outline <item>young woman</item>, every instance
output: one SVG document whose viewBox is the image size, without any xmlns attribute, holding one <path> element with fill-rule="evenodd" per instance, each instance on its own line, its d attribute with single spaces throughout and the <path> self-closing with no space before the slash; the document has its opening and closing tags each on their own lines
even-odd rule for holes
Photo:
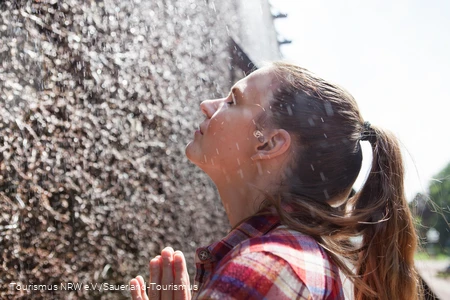
<svg viewBox="0 0 450 300">
<path fill-rule="evenodd" d="M 363 120 L 354 99 L 344 90 L 295 65 L 276 62 L 253 73 L 236 83 L 226 98 L 203 101 L 200 106 L 206 117 L 195 134 L 194 140 L 186 146 L 186 156 L 212 178 L 218 190 L 232 228 L 231 232 L 222 240 L 197 250 L 196 259 L 197 272 L 192 296 L 189 290 L 189 278 L 183 253 L 166 247 L 160 255 L 150 261 L 150 282 L 147 297 L 141 275 L 130 281 L 133 299 L 210 299 L 344 299 L 339 273 L 343 272 L 354 284 L 354 299 L 420 299 L 420 291 L 413 258 L 417 240 L 411 215 L 405 199 L 403 183 L 403 168 L 399 146 L 392 134 Z M 362 152 L 360 143 L 364 140 L 370 142 L 373 153 L 373 162 L 369 176 L 359 192 L 351 196 L 351 190 L 361 168 Z M 348 238 L 362 236 L 362 242 L 358 245 L 352 244 Z"/>
</svg>

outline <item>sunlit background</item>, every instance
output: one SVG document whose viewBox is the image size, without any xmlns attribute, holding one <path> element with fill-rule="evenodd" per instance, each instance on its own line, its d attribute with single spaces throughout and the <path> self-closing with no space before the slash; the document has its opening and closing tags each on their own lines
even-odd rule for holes
<svg viewBox="0 0 450 300">
<path fill-rule="evenodd" d="M 276 28 L 282 37 L 293 41 L 280 47 L 285 58 L 291 60 L 344 87 L 356 98 L 364 118 L 373 124 L 390 130 L 396 134 L 403 147 L 402 151 L 406 169 L 406 195 L 410 202 L 418 192 L 426 193 L 428 185 L 435 175 L 450 162 L 450 138 L 448 118 L 450 111 L 450 87 L 448 83 L 450 76 L 450 2 L 446 1 L 323 1 L 271 0 L 273 8 L 288 14 L 287 18 L 274 20 Z M 359 186 L 364 176 L 360 177 L 356 185 Z M 366 158 L 365 165 L 369 162 Z"/>
</svg>

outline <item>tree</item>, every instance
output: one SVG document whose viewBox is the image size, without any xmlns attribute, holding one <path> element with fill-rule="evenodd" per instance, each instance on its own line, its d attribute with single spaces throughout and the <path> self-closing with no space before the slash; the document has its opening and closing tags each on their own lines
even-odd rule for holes
<svg viewBox="0 0 450 300">
<path fill-rule="evenodd" d="M 429 226 L 434 227 L 440 234 L 439 242 L 441 246 L 446 247 L 450 247 L 450 228 L 449 224 L 450 218 L 450 163 L 440 172 L 439 172 L 431 182 L 429 188 L 429 196 L 432 201 L 429 201 L 428 200 L 431 212 L 436 212 L 431 216 Z"/>
<path fill-rule="evenodd" d="M 417 230 L 422 244 L 427 244 L 427 232 L 434 227 L 439 233 L 439 245 L 443 248 L 450 248 L 450 229 L 449 225 L 450 217 L 450 162 L 445 168 L 438 173 L 430 183 L 429 188 L 428 195 L 418 193 L 410 204 L 410 207 L 415 216 L 417 226 Z"/>
<path fill-rule="evenodd" d="M 429 197 L 426 195 L 421 193 L 417 193 L 413 200 L 409 204 L 410 208 L 413 213 L 418 234 L 422 245 L 426 244 L 426 233 L 429 229 L 427 222 L 434 213 L 432 213 L 428 204 Z"/>
</svg>

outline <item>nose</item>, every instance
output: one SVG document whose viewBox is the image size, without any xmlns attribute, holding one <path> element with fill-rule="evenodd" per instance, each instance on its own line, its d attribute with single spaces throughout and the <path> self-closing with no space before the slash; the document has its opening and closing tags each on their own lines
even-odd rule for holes
<svg viewBox="0 0 450 300">
<path fill-rule="evenodd" d="M 211 118 L 214 114 L 216 110 L 217 110 L 220 102 L 220 99 L 215 99 L 217 100 L 206 100 L 201 102 L 200 107 L 202 112 L 207 118 Z"/>
</svg>

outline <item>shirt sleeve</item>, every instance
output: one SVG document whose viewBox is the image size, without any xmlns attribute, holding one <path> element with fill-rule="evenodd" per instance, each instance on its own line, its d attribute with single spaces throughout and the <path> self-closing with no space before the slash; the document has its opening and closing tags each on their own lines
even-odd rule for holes
<svg viewBox="0 0 450 300">
<path fill-rule="evenodd" d="M 269 252 L 262 252 L 249 252 L 244 254 L 240 254 L 218 265 L 216 269 L 199 293 L 197 299 L 281 299 L 310 299 L 310 293 L 306 286 L 296 274 L 290 265 L 283 259 Z"/>
</svg>

